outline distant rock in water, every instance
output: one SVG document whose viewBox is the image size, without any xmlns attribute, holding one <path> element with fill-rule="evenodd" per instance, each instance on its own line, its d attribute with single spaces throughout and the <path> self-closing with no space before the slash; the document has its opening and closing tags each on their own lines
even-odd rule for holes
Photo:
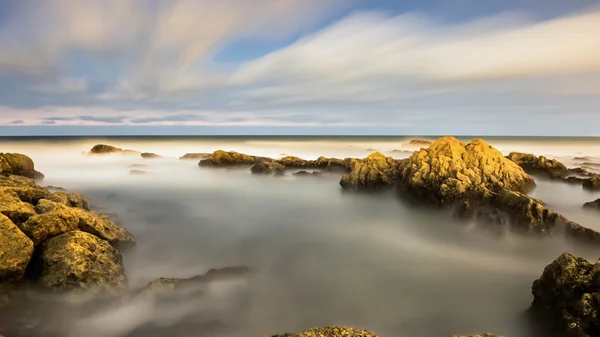
<svg viewBox="0 0 600 337">
<path fill-rule="evenodd" d="M 373 148 L 369 148 L 365 151 L 372 152 L 378 152 L 378 150 Z"/>
<path fill-rule="evenodd" d="M 592 209 L 599 210 L 600 212 L 600 199 L 596 199 L 596 200 L 590 202 L 586 202 L 583 206 L 583 208 L 588 209 Z"/>
<path fill-rule="evenodd" d="M 391 157 L 387 157 L 379 152 L 375 152 L 362 160 L 352 160 L 350 163 L 350 172 L 346 174 L 341 178 L 340 184 L 344 190 L 376 190 L 391 186 L 399 181 L 403 169 L 407 161 L 394 159 Z"/>
<path fill-rule="evenodd" d="M 32 159 L 25 155 L 16 153 L 0 153 L 0 175 L 6 175 L 4 176 L 12 175 L 23 176 L 29 178 L 35 179 L 36 177 L 40 179 L 40 173 L 34 170 L 34 163 Z"/>
<path fill-rule="evenodd" d="M 348 327 L 336 326 L 330 326 L 326 327 L 313 328 L 297 333 L 287 333 L 274 335 L 271 337 L 379 337 L 379 335 L 370 332 L 365 330 L 361 330 L 353 328 Z"/>
<path fill-rule="evenodd" d="M 211 154 L 205 159 L 201 160 L 198 165 L 201 166 L 215 166 L 219 167 L 234 166 L 253 165 L 271 159 L 267 158 L 248 155 L 244 154 L 233 151 L 229 151 L 217 150 Z"/>
<path fill-rule="evenodd" d="M 208 153 L 186 153 L 186 154 L 180 157 L 179 160 L 192 160 L 205 159 L 209 157 L 211 155 Z"/>
<path fill-rule="evenodd" d="M 553 178 L 560 178 L 568 175 L 569 171 L 565 165 L 554 159 L 549 159 L 544 156 L 537 156 L 530 154 L 516 152 L 512 152 L 506 157 L 510 160 L 514 162 L 521 167 L 527 172 L 534 174 L 537 173 L 541 173 Z"/>
<path fill-rule="evenodd" d="M 528 311 L 541 328 L 544 336 L 570 336 L 574 337 L 595 336 L 600 336 L 600 260 L 593 264 L 582 258 L 576 257 L 568 253 L 564 253 L 545 268 L 540 278 L 533 282 L 532 291 L 534 299 Z"/>
<path fill-rule="evenodd" d="M 251 167 L 251 174 L 263 174 L 282 175 L 285 173 L 286 167 L 276 161 L 267 161 L 260 163 L 256 164 Z"/>
<path fill-rule="evenodd" d="M 600 177 L 595 177 L 593 178 L 587 179 L 583 181 L 582 185 L 584 189 L 596 191 L 596 190 L 600 190 Z"/>
<path fill-rule="evenodd" d="M 413 153 L 413 151 L 406 150 L 393 149 L 393 150 L 389 152 L 391 153 Z"/>
<path fill-rule="evenodd" d="M 135 169 L 134 170 L 130 170 L 129 173 L 133 175 L 143 175 L 147 173 L 147 172 L 143 170 L 139 170 Z"/>
<path fill-rule="evenodd" d="M 585 156 L 583 157 L 574 157 L 573 160 L 584 161 L 588 161 L 592 159 L 591 157 Z"/>
<path fill-rule="evenodd" d="M 139 152 L 134 150 L 124 149 L 109 145 L 102 144 L 98 144 L 94 146 L 93 146 L 91 150 L 90 149 L 89 154 L 121 154 L 128 155 L 139 154 Z"/>
<path fill-rule="evenodd" d="M 133 164 L 128 166 L 130 167 L 128 168 L 144 168 L 149 167 L 149 165 L 143 164 Z"/>
<path fill-rule="evenodd" d="M 34 176 L 33 178 L 37 181 L 42 181 L 45 177 L 46 176 L 42 173 L 36 170 L 34 170 Z"/>
<path fill-rule="evenodd" d="M 424 146 L 432 144 L 432 141 L 426 140 L 416 139 L 414 139 L 410 141 L 409 140 L 408 145 L 420 145 Z"/>
<path fill-rule="evenodd" d="M 153 153 L 145 152 L 143 153 L 141 153 L 141 157 L 145 159 L 154 159 L 163 158 L 163 156 Z"/>
<path fill-rule="evenodd" d="M 584 162 L 580 165 L 582 165 L 594 168 L 600 168 L 600 163 L 588 162 Z"/>
<path fill-rule="evenodd" d="M 303 171 L 299 171 L 292 174 L 295 176 L 318 176 L 322 175 L 322 172 L 318 171 L 314 171 L 310 172 L 302 170 Z"/>
</svg>

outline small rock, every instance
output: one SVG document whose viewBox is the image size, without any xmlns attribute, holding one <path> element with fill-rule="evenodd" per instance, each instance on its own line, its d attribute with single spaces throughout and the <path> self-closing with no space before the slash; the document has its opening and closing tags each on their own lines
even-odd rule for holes
<svg viewBox="0 0 600 337">
<path fill-rule="evenodd" d="M 600 210 L 600 199 L 596 199 L 596 200 L 589 202 L 585 203 L 583 206 L 583 208 L 590 209 Z"/>
<path fill-rule="evenodd" d="M 141 157 L 145 159 L 154 159 L 163 158 L 163 156 L 153 153 L 145 152 L 143 153 L 141 153 Z"/>
<path fill-rule="evenodd" d="M 273 161 L 264 161 L 266 162 L 259 163 L 251 167 L 251 172 L 254 174 L 277 175 L 283 175 L 285 171 L 286 167 L 283 165 L 277 162 Z"/>
</svg>

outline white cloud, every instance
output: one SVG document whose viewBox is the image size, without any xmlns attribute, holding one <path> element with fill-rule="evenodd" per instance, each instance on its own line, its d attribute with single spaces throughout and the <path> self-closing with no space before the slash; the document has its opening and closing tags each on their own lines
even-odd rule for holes
<svg viewBox="0 0 600 337">
<path fill-rule="evenodd" d="M 82 77 L 65 77 L 59 79 L 53 83 L 43 83 L 32 86 L 32 89 L 39 92 L 57 94 L 69 94 L 85 92 L 88 88 L 88 83 L 86 79 Z"/>
</svg>

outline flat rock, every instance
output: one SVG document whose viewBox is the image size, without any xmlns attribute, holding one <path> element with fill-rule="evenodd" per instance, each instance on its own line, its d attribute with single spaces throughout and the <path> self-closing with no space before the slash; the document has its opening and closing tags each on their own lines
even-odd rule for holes
<svg viewBox="0 0 600 337">
<path fill-rule="evenodd" d="M 530 154 L 516 152 L 512 152 L 506 157 L 517 164 L 527 172 L 534 174 L 535 173 L 541 173 L 552 178 L 558 178 L 563 177 L 569 174 L 569 171 L 565 165 L 554 159 L 549 159 L 544 156 L 537 156 Z"/>
<path fill-rule="evenodd" d="M 330 326 L 326 327 L 313 328 L 297 333 L 287 333 L 274 335 L 271 337 L 378 337 L 378 335 L 365 330 L 357 329 L 348 327 L 336 326 Z"/>
<path fill-rule="evenodd" d="M 125 288 L 127 283 L 122 264 L 122 258 L 120 252 L 105 241 L 93 235 L 80 231 L 73 231 L 49 239 L 43 244 L 41 254 L 41 263 L 42 271 L 39 283 L 44 287 L 63 290 L 81 289 L 110 290 L 121 290 Z"/>
<path fill-rule="evenodd" d="M 4 215 L 0 214 L 0 283 L 7 282 L 20 281 L 23 277 L 28 264 L 33 254 L 34 248 L 33 242 L 23 233 L 19 229 L 9 218 Z"/>
<path fill-rule="evenodd" d="M 36 177 L 33 160 L 29 157 L 25 155 L 16 153 L 0 153 L 0 175 L 14 175 L 27 177 L 32 179 Z"/>
<path fill-rule="evenodd" d="M 583 206 L 583 208 L 587 209 L 591 209 L 600 210 L 600 199 L 596 199 L 596 200 L 590 202 L 586 202 Z"/>
<path fill-rule="evenodd" d="M 401 176 L 402 171 L 407 160 L 398 160 L 391 157 L 387 157 L 379 152 L 375 152 L 362 160 L 353 160 L 350 164 L 350 172 L 341 177 L 340 184 L 344 190 L 375 190 L 390 186 L 398 182 Z"/>
<path fill-rule="evenodd" d="M 310 172 L 302 170 L 303 171 L 299 171 L 292 174 L 295 176 L 318 176 L 322 175 L 322 172 L 318 171 L 314 171 Z"/>
<path fill-rule="evenodd" d="M 570 337 L 599 336 L 600 332 L 600 286 L 600 262 L 591 263 L 584 259 L 576 257 L 568 253 L 564 253 L 545 268 L 540 278 L 533 282 L 532 293 L 534 298 L 529 310 L 533 317 L 541 326 L 545 335 Z"/>
<path fill-rule="evenodd" d="M 408 142 L 408 145 L 419 145 L 426 146 L 431 144 L 432 142 L 433 141 L 418 139 L 413 139 Z"/>
<path fill-rule="evenodd" d="M 141 153 L 141 157 L 145 159 L 154 159 L 163 158 L 163 156 L 153 153 L 145 152 L 143 153 Z"/>
</svg>

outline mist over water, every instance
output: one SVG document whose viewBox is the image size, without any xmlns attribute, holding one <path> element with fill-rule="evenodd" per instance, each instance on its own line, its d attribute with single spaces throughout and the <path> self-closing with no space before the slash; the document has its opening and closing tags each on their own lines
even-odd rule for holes
<svg viewBox="0 0 600 337">
<path fill-rule="evenodd" d="M 319 177 L 295 177 L 290 174 L 281 178 L 252 175 L 248 169 L 215 169 L 198 167 L 196 160 L 177 160 L 187 152 L 211 152 L 217 149 L 232 150 L 261 156 L 278 157 L 283 154 L 312 159 L 322 155 L 330 157 L 365 157 L 374 149 L 397 158 L 408 157 L 411 151 L 419 148 L 405 145 L 408 139 L 302 140 L 220 140 L 216 139 L 182 140 L 105 140 L 88 139 L 56 142 L 0 142 L 0 151 L 25 153 L 34 159 L 37 169 L 46 175 L 44 185 L 58 186 L 88 196 L 97 210 L 110 215 L 138 239 L 137 247 L 123 254 L 130 287 L 138 288 L 159 277 L 189 277 L 204 273 L 211 268 L 244 265 L 255 271 L 251 276 L 236 280 L 211 283 L 204 297 L 184 296 L 160 306 L 151 299 L 132 300 L 106 309 L 73 311 L 68 314 L 45 313 L 60 323 L 64 336 L 155 336 L 150 332 L 135 330 L 150 322 L 170 327 L 171 336 L 200 336 L 202 331 L 187 324 L 190 314 L 199 320 L 224 322 L 229 328 L 222 336 L 256 337 L 270 334 L 296 331 L 322 325 L 346 325 L 370 330 L 384 336 L 428 337 L 487 332 L 508 336 L 530 336 L 519 315 L 531 304 L 531 285 L 541 274 L 544 267 L 565 250 L 595 261 L 600 255 L 600 249 L 573 244 L 559 237 L 543 239 L 506 234 L 500 237 L 466 223 L 459 223 L 446 213 L 412 207 L 401 202 L 390 192 L 374 195 L 342 193 L 339 186 L 340 174 L 327 173 Z M 582 203 L 600 198 L 600 193 L 585 192 L 580 186 L 536 179 L 538 186 L 532 194 L 572 220 L 599 231 L 598 215 L 581 210 Z M 497 140 L 489 142 L 505 153 L 515 150 L 556 157 L 569 166 L 577 165 L 576 156 L 588 156 L 600 164 L 600 141 L 580 140 L 567 141 L 516 139 L 508 141 Z M 143 159 L 138 156 L 86 156 L 80 153 L 99 143 L 157 153 L 167 158 Z M 148 165 L 145 175 L 131 175 L 129 165 Z M 208 336 L 221 336 L 217 331 Z"/>
</svg>

